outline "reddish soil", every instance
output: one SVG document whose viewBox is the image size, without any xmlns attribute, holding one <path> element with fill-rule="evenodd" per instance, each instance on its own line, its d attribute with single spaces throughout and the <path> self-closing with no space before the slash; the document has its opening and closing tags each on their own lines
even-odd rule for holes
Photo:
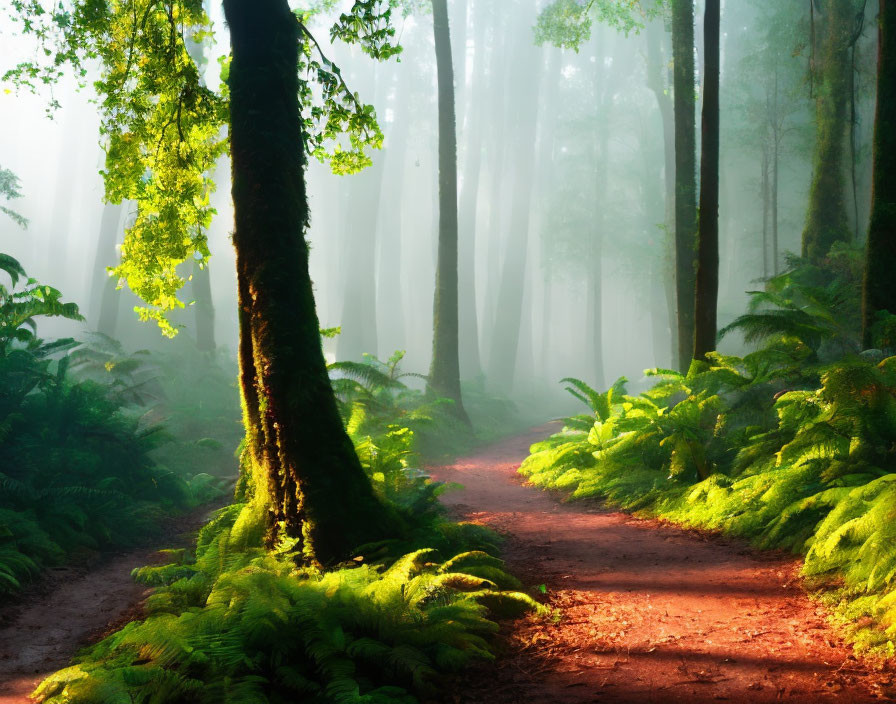
<svg viewBox="0 0 896 704">
<path fill-rule="evenodd" d="M 896 698 L 893 676 L 856 659 L 826 622 L 824 610 L 807 598 L 798 579 L 799 562 L 790 557 L 757 552 L 735 542 L 638 519 L 591 502 L 566 503 L 523 483 L 516 471 L 530 444 L 545 437 L 552 429 L 548 425 L 433 471 L 437 479 L 462 483 L 465 489 L 443 496 L 458 516 L 493 527 L 506 536 L 505 556 L 509 567 L 530 585 L 546 585 L 549 605 L 560 609 L 559 620 L 530 618 L 505 625 L 499 661 L 453 683 L 446 701 L 458 704 L 625 702 L 837 702 L 862 703 Z"/>
<path fill-rule="evenodd" d="M 52 570 L 14 603 L 0 609 L 0 704 L 24 704 L 30 701 L 28 696 L 45 677 L 66 666 L 79 648 L 95 641 L 140 614 L 140 604 L 148 592 L 146 588 L 134 582 L 130 575 L 132 569 L 159 561 L 157 549 L 141 549 L 130 553 L 107 556 L 96 566 L 59 568 Z M 187 545 L 195 530 L 206 521 L 213 508 L 204 507 L 194 512 L 172 520 L 160 542 L 168 547 Z"/>
</svg>

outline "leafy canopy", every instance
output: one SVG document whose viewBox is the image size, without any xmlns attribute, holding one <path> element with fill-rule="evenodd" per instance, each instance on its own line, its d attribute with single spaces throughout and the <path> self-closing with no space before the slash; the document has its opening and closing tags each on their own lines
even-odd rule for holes
<svg viewBox="0 0 896 704">
<path fill-rule="evenodd" d="M 228 91 L 228 61 L 222 61 L 222 88 L 216 92 L 207 86 L 190 50 L 215 38 L 201 0 L 79 0 L 66 7 L 49 0 L 14 0 L 8 12 L 23 34 L 32 36 L 38 45 L 37 60 L 22 62 L 3 75 L 17 87 L 34 91 L 54 84 L 71 71 L 82 83 L 92 62 L 99 61 L 102 76 L 94 83 L 99 98 L 101 133 L 106 153 L 104 175 L 107 201 L 118 203 L 126 199 L 136 202 L 137 219 L 125 234 L 120 265 L 113 272 L 147 304 L 136 311 L 143 320 L 155 320 L 168 337 L 177 333 L 166 314 L 185 305 L 177 296 L 185 281 L 177 269 L 190 258 L 205 263 L 210 255 L 206 233 L 215 212 L 209 200 L 215 186 L 211 176 L 216 161 L 227 151 Z M 299 77 L 307 153 L 330 164 L 335 173 L 353 173 L 371 164 L 366 150 L 381 147 L 383 137 L 372 106 L 364 104 L 345 82 L 338 67 L 328 59 L 306 24 L 334 7 L 332 0 L 319 0 L 295 11 L 301 27 Z M 381 0 L 357 0 L 329 28 L 330 39 L 358 44 L 370 57 L 384 61 L 400 52 L 391 21 L 392 3 Z"/>
<path fill-rule="evenodd" d="M 637 32 L 644 27 L 643 22 L 655 16 L 662 11 L 664 0 L 553 0 L 540 13 L 534 29 L 536 44 L 550 43 L 560 48 L 578 51 L 582 44 L 590 40 L 593 18 L 627 34 L 633 31 Z"/>
</svg>

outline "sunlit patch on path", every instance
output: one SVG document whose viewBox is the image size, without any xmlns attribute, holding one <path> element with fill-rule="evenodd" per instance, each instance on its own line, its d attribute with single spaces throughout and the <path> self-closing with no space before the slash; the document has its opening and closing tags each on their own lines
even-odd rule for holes
<svg viewBox="0 0 896 704">
<path fill-rule="evenodd" d="M 508 440 L 433 471 L 437 479 L 462 483 L 465 490 L 448 493 L 444 500 L 462 517 L 492 526 L 508 536 L 505 555 L 512 569 L 532 584 L 544 583 L 552 605 L 563 610 L 559 621 L 523 620 L 506 629 L 505 653 L 496 666 L 485 667 L 480 676 L 456 683 L 447 701 L 461 703 L 546 702 L 839 702 L 860 703 L 886 700 L 896 693 L 890 674 L 875 672 L 855 659 L 825 621 L 823 611 L 808 599 L 800 587 L 797 561 L 778 555 L 758 554 L 739 544 L 705 537 L 651 521 L 641 521 L 590 503 L 565 503 L 523 483 L 516 470 L 532 443 L 546 436 L 550 428 L 540 428 L 525 436 Z"/>
</svg>

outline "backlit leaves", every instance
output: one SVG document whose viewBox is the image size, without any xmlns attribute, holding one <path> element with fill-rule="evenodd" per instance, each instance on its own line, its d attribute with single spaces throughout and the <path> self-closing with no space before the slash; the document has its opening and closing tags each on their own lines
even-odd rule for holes
<svg viewBox="0 0 896 704">
<path fill-rule="evenodd" d="M 554 0 L 541 11 L 534 29 L 536 45 L 549 43 L 560 48 L 578 51 L 582 44 L 590 39 L 593 19 L 610 26 L 626 34 L 643 28 L 643 22 L 659 13 L 663 6 L 663 0 Z"/>
<path fill-rule="evenodd" d="M 106 156 L 104 176 L 108 202 L 134 201 L 137 219 L 125 233 L 121 261 L 113 273 L 147 304 L 136 311 L 143 320 L 155 320 L 167 336 L 177 334 L 166 314 L 185 305 L 177 296 L 185 281 L 177 269 L 192 258 L 205 262 L 210 255 L 206 233 L 215 212 L 210 203 L 213 166 L 227 150 L 228 93 L 226 84 L 228 60 L 221 62 L 223 84 L 219 93 L 207 88 L 195 61 L 206 67 L 196 47 L 213 40 L 211 23 L 199 0 L 79 0 L 68 11 L 48 0 L 13 0 L 10 14 L 22 32 L 35 38 L 39 60 L 21 63 L 3 76 L 18 87 L 34 90 L 53 85 L 71 70 L 81 79 L 90 61 L 99 60 L 102 75 L 95 85 L 100 102 L 101 130 Z M 310 155 L 329 163 L 336 174 L 353 173 L 371 164 L 365 150 L 382 146 L 383 137 L 372 106 L 365 105 L 343 80 L 339 69 L 326 56 L 305 24 L 334 8 L 334 0 L 316 0 L 295 13 L 302 27 L 299 73 L 306 147 Z M 399 53 L 391 23 L 391 4 L 385 0 L 357 0 L 330 28 L 331 39 L 355 43 L 372 58 L 385 60 Z"/>
</svg>

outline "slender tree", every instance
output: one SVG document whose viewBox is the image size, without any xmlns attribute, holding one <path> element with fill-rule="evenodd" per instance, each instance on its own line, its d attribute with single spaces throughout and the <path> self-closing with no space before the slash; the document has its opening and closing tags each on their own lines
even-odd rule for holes
<svg viewBox="0 0 896 704">
<path fill-rule="evenodd" d="M 459 197 L 459 289 L 460 369 L 462 378 L 474 378 L 483 373 L 479 351 L 479 329 L 476 305 L 475 256 L 477 233 L 477 211 L 483 156 L 483 126 L 487 104 L 486 81 L 486 63 L 488 6 L 480 0 L 474 7 L 474 50 L 472 76 L 471 99 L 467 101 L 466 142 L 462 184 Z M 492 11 L 493 17 L 500 17 L 500 13 Z"/>
<path fill-rule="evenodd" d="M 663 198 L 664 210 L 663 221 L 664 231 L 659 239 L 662 249 L 654 258 L 654 273 L 652 277 L 652 285 L 655 291 L 652 310 L 655 326 L 654 345 L 658 360 L 670 355 L 672 366 L 678 367 L 678 345 L 674 330 L 676 323 L 676 289 L 671 262 L 674 245 L 675 219 L 675 130 L 674 109 L 669 87 L 670 82 L 664 74 L 670 73 L 664 50 L 668 42 L 661 20 L 656 19 L 648 24 L 646 33 L 647 55 L 647 83 L 656 100 L 662 122 L 663 140 Z M 661 312 L 660 301 L 665 302 L 665 315 Z"/>
<path fill-rule="evenodd" d="M 802 236 L 802 255 L 817 264 L 825 260 L 834 242 L 849 241 L 851 236 L 846 200 L 846 176 L 845 163 L 848 129 L 848 109 L 851 80 L 850 48 L 854 30 L 855 10 L 853 0 L 824 0 L 824 34 L 819 58 L 813 71 L 813 82 L 816 104 L 816 140 L 812 182 L 810 187 L 807 217 Z"/>
<path fill-rule="evenodd" d="M 896 0 L 880 0 L 877 87 L 877 100 L 873 144 L 872 209 L 868 236 L 863 293 L 863 343 L 869 349 L 874 343 L 874 326 L 878 315 L 882 310 L 896 315 L 896 287 L 893 282 L 893 274 L 896 269 Z"/>
<path fill-rule="evenodd" d="M 543 64 L 540 54 L 531 44 L 527 35 L 517 37 L 512 63 L 513 69 L 509 86 L 526 86 L 525 90 L 519 91 L 512 107 L 515 123 L 511 129 L 511 152 L 514 156 L 513 167 L 509 230 L 500 273 L 495 320 L 488 359 L 489 379 L 496 389 L 506 392 L 512 388 L 519 349 L 525 291 L 536 147 L 538 102 Z M 527 2 L 523 7 L 530 13 L 532 4 Z"/>
<path fill-rule="evenodd" d="M 193 273 L 191 279 L 191 286 L 195 312 L 196 338 L 196 343 L 199 350 L 205 352 L 212 352 L 216 349 L 215 332 L 215 312 L 211 287 L 210 272 L 208 266 L 200 262 L 195 262 L 193 266 Z"/>
<path fill-rule="evenodd" d="M 698 265 L 696 278 L 694 358 L 706 361 L 706 354 L 716 349 L 717 333 L 717 308 L 719 277 L 719 138 L 720 127 L 719 104 L 720 62 L 720 0 L 706 0 L 704 20 L 704 71 L 701 143 L 701 177 L 698 237 Z"/>
<path fill-rule="evenodd" d="M 694 322 L 696 235 L 697 218 L 696 207 L 696 153 L 694 35 L 694 12 L 692 0 L 672 0 L 672 33 L 674 72 L 675 166 L 675 261 L 679 369 L 686 371 L 692 359 L 695 329 Z"/>
<path fill-rule="evenodd" d="M 124 208 L 122 204 L 107 203 L 103 207 L 92 275 L 89 314 L 88 321 L 95 331 L 111 337 L 115 337 L 120 299 L 116 292 L 116 280 L 108 275 L 107 268 L 116 263 L 116 243 L 122 228 L 123 212 Z"/>
<path fill-rule="evenodd" d="M 383 207 L 381 211 L 381 227 L 377 241 L 379 252 L 378 261 L 376 307 L 378 312 L 377 335 L 381 348 L 387 351 L 406 348 L 404 300 L 402 294 L 402 209 L 395 207 Z M 384 182 L 388 183 L 394 198 L 399 202 L 403 202 L 406 177 L 408 143 L 412 127 L 412 117 L 409 96 L 412 87 L 409 83 L 410 67 L 403 65 L 403 69 L 396 82 L 393 108 L 394 120 L 384 142 Z"/>
<path fill-rule="evenodd" d="M 456 412 L 463 419 L 467 420 L 461 398 L 459 355 L 458 278 L 457 150 L 454 93 L 454 78 L 447 4 L 447 0 L 433 0 L 433 22 L 437 68 L 439 132 L 439 224 L 438 253 L 433 313 L 433 352 L 428 384 L 433 392 L 454 400 Z"/>
</svg>

